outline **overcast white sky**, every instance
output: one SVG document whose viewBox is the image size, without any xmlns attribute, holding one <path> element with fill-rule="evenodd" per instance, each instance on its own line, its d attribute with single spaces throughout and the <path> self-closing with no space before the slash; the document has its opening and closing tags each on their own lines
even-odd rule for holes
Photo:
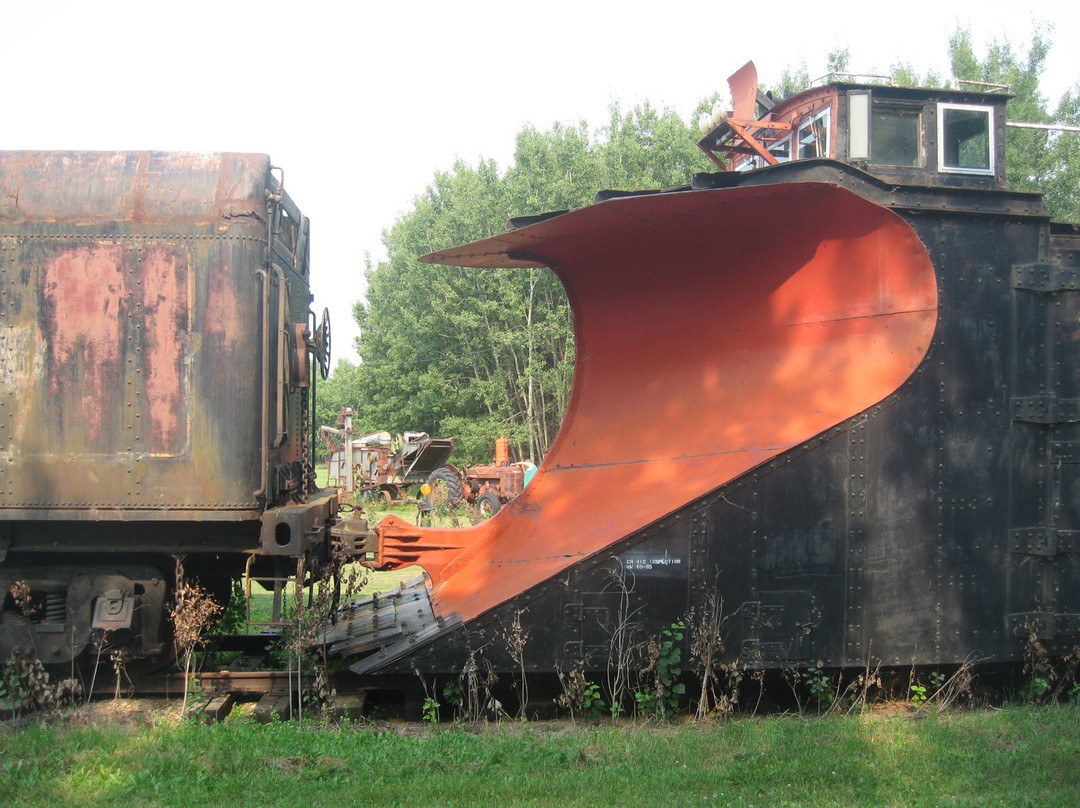
<svg viewBox="0 0 1080 808">
<path fill-rule="evenodd" d="M 286 189 L 311 220 L 315 308 L 330 307 L 336 356 L 354 360 L 352 304 L 363 296 L 363 256 L 384 257 L 381 235 L 423 193 L 436 171 L 450 169 L 456 159 L 494 158 L 504 169 L 512 158 L 515 134 L 528 122 L 544 131 L 555 121 L 602 126 L 612 101 L 627 109 L 645 100 L 688 119 L 699 100 L 726 87 L 726 77 L 752 58 L 764 83 L 774 83 L 784 68 L 805 64 L 811 77 L 822 75 L 829 50 L 848 47 L 855 72 L 886 72 L 898 60 L 948 77 L 947 42 L 958 25 L 970 27 L 980 56 L 991 41 L 1007 39 L 1022 56 L 1039 24 L 1053 42 L 1042 86 L 1052 105 L 1080 79 L 1080 4 L 1072 0 L 1043 0 L 1030 12 L 1003 0 L 908 0 L 898 3 L 765 3 L 727 4 L 673 0 L 661 3 L 592 3 L 587 0 L 412 2 L 373 5 L 330 2 L 191 0 L 176 3 L 128 0 L 0 0 L 5 96 L 0 117 L 0 149 L 129 149 L 266 152 L 285 172 Z M 846 4 L 859 10 L 847 19 L 831 15 Z"/>
</svg>

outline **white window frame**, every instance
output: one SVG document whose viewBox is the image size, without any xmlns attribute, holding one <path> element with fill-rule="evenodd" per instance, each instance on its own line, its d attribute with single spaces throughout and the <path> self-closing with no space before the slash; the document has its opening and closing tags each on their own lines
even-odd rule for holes
<svg viewBox="0 0 1080 808">
<path fill-rule="evenodd" d="M 994 107 L 986 105 L 976 105 L 939 102 L 937 106 L 937 151 L 938 163 L 937 168 L 939 172 L 973 175 L 994 176 L 996 169 L 996 147 L 995 136 Z M 972 168 L 956 166 L 945 166 L 945 110 L 957 110 L 986 113 L 988 126 L 988 168 Z"/>
<path fill-rule="evenodd" d="M 768 150 L 779 163 L 785 163 L 792 160 L 792 146 L 793 136 L 788 134 L 768 146 Z M 788 156 L 784 158 L 775 152 L 786 144 L 788 148 Z"/>
<path fill-rule="evenodd" d="M 820 158 L 805 158 L 801 156 L 801 146 L 800 135 L 803 128 L 811 127 L 820 120 L 824 120 L 824 153 L 823 157 L 828 158 L 832 152 L 831 143 L 831 105 L 820 112 L 805 120 L 794 129 L 792 145 L 792 160 L 803 159 L 822 159 Z"/>
</svg>

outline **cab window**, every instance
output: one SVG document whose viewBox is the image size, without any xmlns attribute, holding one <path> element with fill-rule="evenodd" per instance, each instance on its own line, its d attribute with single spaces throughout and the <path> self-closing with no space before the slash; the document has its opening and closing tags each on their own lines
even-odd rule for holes
<svg viewBox="0 0 1080 808">
<path fill-rule="evenodd" d="M 791 139 L 790 135 L 768 146 L 768 150 L 779 163 L 789 162 L 791 158 Z"/>
<path fill-rule="evenodd" d="M 942 103 L 938 105 L 938 156 L 939 170 L 947 172 L 990 174 L 994 173 L 994 144 L 991 107 Z"/>
<path fill-rule="evenodd" d="M 884 105 L 874 104 L 871 112 L 870 162 L 881 165 L 908 166 L 923 166 L 921 142 L 921 111 L 891 107 Z"/>
<path fill-rule="evenodd" d="M 830 156 L 829 139 L 830 114 L 828 109 L 821 113 L 799 128 L 797 134 L 797 140 L 798 158 L 804 159 Z"/>
</svg>

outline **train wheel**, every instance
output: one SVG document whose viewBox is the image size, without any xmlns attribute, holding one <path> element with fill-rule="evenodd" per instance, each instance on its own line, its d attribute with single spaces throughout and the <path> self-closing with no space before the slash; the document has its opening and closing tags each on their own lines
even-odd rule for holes
<svg viewBox="0 0 1080 808">
<path fill-rule="evenodd" d="M 427 483 L 430 488 L 428 499 L 431 510 L 436 510 L 440 505 L 450 509 L 458 507 L 463 499 L 461 479 L 454 469 L 444 466 L 433 470 L 428 478 Z"/>
<path fill-rule="evenodd" d="M 486 492 L 477 499 L 477 505 L 481 518 L 486 519 L 496 514 L 501 509 L 501 504 L 497 496 L 490 492 Z"/>
</svg>

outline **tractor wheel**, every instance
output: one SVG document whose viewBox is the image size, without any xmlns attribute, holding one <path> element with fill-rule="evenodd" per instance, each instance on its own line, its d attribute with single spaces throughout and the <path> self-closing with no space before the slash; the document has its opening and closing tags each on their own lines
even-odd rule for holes
<svg viewBox="0 0 1080 808">
<path fill-rule="evenodd" d="M 481 518 L 486 519 L 496 514 L 501 509 L 501 504 L 498 498 L 494 493 L 486 492 L 477 499 L 477 505 Z"/>
<path fill-rule="evenodd" d="M 449 509 L 458 507 L 463 499 L 461 478 L 455 470 L 446 466 L 433 470 L 426 481 L 431 490 L 428 496 L 428 504 L 433 511 L 441 505 Z"/>
</svg>

